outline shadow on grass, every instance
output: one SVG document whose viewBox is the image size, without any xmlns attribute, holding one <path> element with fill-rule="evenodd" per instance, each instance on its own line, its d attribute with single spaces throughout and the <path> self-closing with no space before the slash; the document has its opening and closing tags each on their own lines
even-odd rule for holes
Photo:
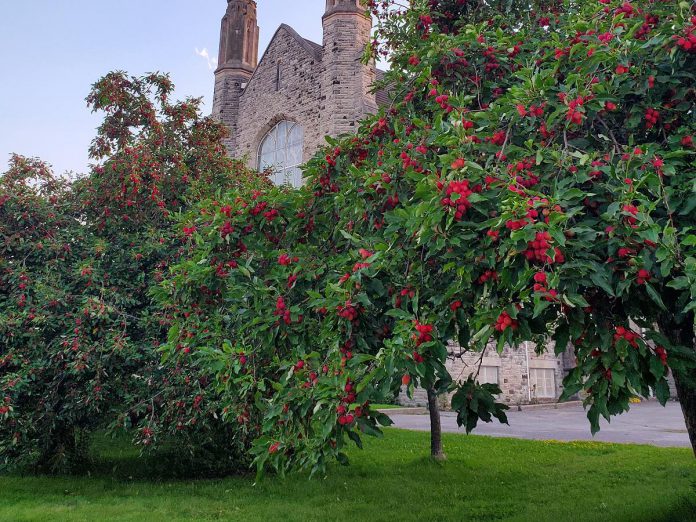
<svg viewBox="0 0 696 522">
<path fill-rule="evenodd" d="M 390 430 L 388 437 L 366 441 L 364 452 L 349 450 L 352 465 L 344 469 L 333 463 L 326 476 L 307 481 L 307 473 L 281 479 L 275 476 L 257 484 L 247 469 L 225 475 L 227 479 L 196 462 L 192 468 L 192 458 L 165 444 L 157 453 L 142 455 L 127 437 L 96 437 L 92 444 L 92 460 L 79 477 L 0 477 L 0 520 L 51 522 L 58 520 L 92 521 L 98 512 L 100 520 L 187 522 L 191 520 L 225 520 L 301 522 L 342 522 L 347 520 L 474 522 L 514 521 L 519 522 L 696 522 L 696 472 L 690 451 L 675 449 L 581 443 L 555 443 L 449 435 L 444 438 L 449 460 L 437 463 L 429 458 L 427 434 Z M 217 480 L 194 480 L 213 477 Z"/>
<path fill-rule="evenodd" d="M 160 482 L 175 481 L 185 479 L 211 479 L 232 476 L 252 476 L 248 464 L 232 457 L 199 445 L 197 454 L 186 453 L 181 447 L 171 443 L 163 443 L 154 451 L 141 453 L 141 449 L 131 443 L 127 436 L 121 435 L 113 437 L 101 434 L 95 437 L 90 446 L 90 454 L 88 460 L 81 469 L 76 470 L 73 476 L 88 476 L 112 479 L 118 481 L 140 481 L 144 480 Z"/>
<path fill-rule="evenodd" d="M 652 522 L 692 522 L 696 521 L 696 498 L 692 497 L 682 497 L 673 509 L 666 513 L 649 517 L 644 520 Z"/>
</svg>

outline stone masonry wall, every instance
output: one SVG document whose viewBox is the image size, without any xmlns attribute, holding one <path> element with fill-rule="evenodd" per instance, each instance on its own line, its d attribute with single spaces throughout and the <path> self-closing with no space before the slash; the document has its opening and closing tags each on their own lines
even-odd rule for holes
<svg viewBox="0 0 696 522">
<path fill-rule="evenodd" d="M 309 160 L 319 147 L 325 143 L 321 127 L 322 106 L 320 78 L 321 61 L 317 60 L 317 55 L 307 50 L 287 26 L 281 26 L 240 97 L 236 145 L 232 152 L 235 157 L 248 157 L 249 167 L 258 168 L 258 147 L 269 130 L 280 121 L 287 120 L 296 122 L 302 126 L 304 131 L 304 144 L 303 161 Z M 280 88 L 277 87 L 278 69 L 280 64 Z"/>
<path fill-rule="evenodd" d="M 242 91 L 242 85 L 248 81 L 248 77 L 237 71 L 216 73 L 214 96 L 213 111 L 213 117 L 218 120 L 226 124 L 229 129 L 229 137 L 224 140 L 224 144 L 229 151 L 237 150 L 237 137 L 239 132 L 238 121 L 240 98 Z"/>
<path fill-rule="evenodd" d="M 563 360 L 555 355 L 552 348 L 548 348 L 543 354 L 537 355 L 534 350 L 534 346 L 530 343 L 528 352 L 523 345 L 519 347 L 506 347 L 501 355 L 496 352 L 495 347 L 490 347 L 482 362 L 482 367 L 497 368 L 498 382 L 502 392 L 498 400 L 509 405 L 550 402 L 556 402 L 562 391 L 562 381 L 565 376 Z M 529 385 L 529 375 L 527 367 L 527 353 L 529 358 L 529 368 L 549 369 L 554 371 L 555 397 L 551 398 L 539 397 L 534 387 Z M 467 354 L 460 358 L 451 358 L 447 363 L 447 367 L 453 377 L 457 381 L 464 381 L 471 374 L 477 370 L 480 354 Z M 426 392 L 422 389 L 416 389 L 411 400 L 404 391 L 400 394 L 398 403 L 408 406 L 423 406 L 427 404 Z M 456 354 L 459 347 L 451 346 L 451 351 Z M 450 394 L 445 400 L 447 408 L 451 399 Z"/>
<path fill-rule="evenodd" d="M 325 134 L 334 136 L 356 132 L 359 121 L 366 115 L 378 111 L 375 95 L 368 92 L 376 79 L 376 68 L 372 65 L 364 65 L 361 61 L 366 45 L 370 42 L 371 20 L 359 14 L 352 13 L 336 13 L 325 17 L 323 21 L 323 56 L 322 87 L 325 100 L 325 105 L 322 124 Z"/>
<path fill-rule="evenodd" d="M 366 45 L 370 40 L 371 20 L 358 12 L 338 12 L 324 16 L 323 46 L 305 40 L 286 24 L 280 26 L 255 70 L 222 70 L 217 71 L 213 115 L 230 127 L 231 135 L 225 143 L 231 155 L 237 158 L 247 158 L 250 168 L 258 168 L 258 149 L 264 137 L 280 121 L 287 120 L 295 122 L 303 128 L 304 136 L 303 162 L 307 161 L 326 143 L 324 137 L 356 132 L 359 120 L 377 110 L 376 95 L 368 92 L 376 79 L 377 71 L 374 64 L 365 65 L 360 62 Z"/>
</svg>

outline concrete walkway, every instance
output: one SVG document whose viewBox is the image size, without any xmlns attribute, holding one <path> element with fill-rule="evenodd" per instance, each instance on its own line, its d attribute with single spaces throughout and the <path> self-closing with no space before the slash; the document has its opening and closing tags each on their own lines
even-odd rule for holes
<svg viewBox="0 0 696 522">
<path fill-rule="evenodd" d="M 496 419 L 493 423 L 480 423 L 473 433 L 479 435 L 544 440 L 590 440 L 606 442 L 648 444 L 658 446 L 691 447 L 681 409 L 678 403 L 671 402 L 665 407 L 660 406 L 657 402 L 652 401 L 633 405 L 629 412 L 613 418 L 610 424 L 602 419 L 600 432 L 593 438 L 590 432 L 589 422 L 581 405 L 519 411 L 512 409 L 507 413 L 510 426 L 500 424 Z M 387 413 L 398 428 L 429 432 L 430 427 L 428 415 L 391 414 Z M 457 427 L 456 414 L 449 412 L 442 412 L 442 429 L 447 432 L 465 433 L 465 429 Z"/>
</svg>

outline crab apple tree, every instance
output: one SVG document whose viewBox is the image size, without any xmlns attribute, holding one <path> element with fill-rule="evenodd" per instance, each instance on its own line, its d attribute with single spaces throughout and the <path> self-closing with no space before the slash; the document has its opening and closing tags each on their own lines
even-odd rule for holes
<svg viewBox="0 0 696 522">
<path fill-rule="evenodd" d="M 479 280 L 491 289 L 478 297 L 468 323 L 482 340 L 491 324 L 498 341 L 519 342 L 538 332 L 551 337 L 558 353 L 572 348 L 578 365 L 565 382 L 565 397 L 584 394 L 593 431 L 599 429 L 598 419 L 627 410 L 631 396 L 654 393 L 663 404 L 669 398 L 668 375 L 674 378 L 692 443 L 696 443 L 694 360 L 694 222 L 696 199 L 694 180 L 694 52 L 689 44 L 696 20 L 693 4 L 672 1 L 537 3 L 513 11 L 516 22 L 509 18 L 504 3 L 432 1 L 400 10 L 387 1 L 370 3 L 382 21 L 374 47 L 392 58 L 392 81 L 398 98 L 379 126 L 402 151 L 401 164 L 430 177 L 413 196 L 398 193 L 401 206 L 420 198 L 428 184 L 444 192 L 438 201 L 454 214 L 456 234 L 475 233 L 468 252 L 454 250 L 460 263 L 478 266 Z M 479 223 L 470 191 L 477 200 L 496 199 L 487 222 Z M 383 148 L 377 166 L 388 169 L 390 180 L 399 179 L 386 160 L 390 154 Z M 466 188 L 453 204 L 450 195 L 453 182 Z M 431 163 L 420 155 L 425 148 L 436 156 Z"/>
<path fill-rule="evenodd" d="M 675 377 L 690 433 L 694 433 L 693 369 L 694 256 L 694 55 L 688 44 L 695 23 L 692 5 L 668 1 L 535 3 L 416 0 L 406 8 L 390 1 L 366 2 L 379 22 L 371 51 L 392 61 L 383 83 L 391 91 L 391 104 L 363 122 L 356 135 L 335 140 L 305 166 L 306 185 L 299 191 L 275 189 L 231 193 L 182 216 L 180 234 L 189 241 L 186 259 L 175 266 L 161 291 L 164 305 L 195 304 L 195 312 L 176 317 L 167 347 L 170 357 L 193 357 L 214 374 L 231 419 L 257 418 L 259 434 L 253 450 L 259 468 L 323 470 L 328 459 L 346 460 L 341 448 L 390 422 L 369 406 L 404 387 L 425 387 L 432 398 L 449 391 L 459 424 L 472 431 L 479 421 L 506 420 L 497 386 L 477 384 L 476 367 L 463 383 L 447 371 L 447 359 L 531 341 L 543 350 L 551 344 L 558 354 L 572 349 L 578 366 L 564 381 L 565 397 L 582 393 L 593 431 L 599 429 L 599 419 L 628 410 L 631 397 L 655 394 L 663 404 L 669 397 L 668 376 Z M 433 455 L 442 454 L 433 417 Z"/>
<path fill-rule="evenodd" d="M 446 191 L 440 203 L 454 213 L 456 227 L 478 235 L 467 246 L 471 253 L 456 251 L 459 262 L 480 267 L 480 281 L 492 289 L 477 301 L 468 324 L 480 333 L 491 324 L 496 337 L 511 342 L 531 340 L 530 333 L 550 334 L 559 353 L 572 347 L 578 366 L 565 382 L 565 396 L 584 393 L 593 430 L 599 429 L 598 419 L 627 410 L 632 395 L 654 392 L 662 403 L 670 397 L 666 376 L 673 375 L 692 442 L 696 442 L 694 390 L 694 208 L 694 54 L 689 43 L 696 20 L 693 4 L 666 1 L 620 2 L 603 1 L 579 3 L 546 2 L 515 13 L 517 23 L 504 16 L 503 3 L 457 2 L 413 3 L 410 10 L 395 10 L 387 3 L 372 3 L 373 11 L 385 21 L 374 44 L 386 46 L 403 104 L 397 102 L 379 126 L 414 164 L 409 166 L 433 179 L 419 182 Z M 475 216 L 470 191 L 478 199 L 497 200 L 479 229 L 461 216 Z M 453 182 L 466 188 L 453 204 L 450 195 Z M 378 158 L 392 180 L 399 178 L 388 167 L 386 150 Z M 434 164 L 419 156 L 425 146 L 438 156 Z M 399 194 L 402 206 L 414 200 Z"/>
<path fill-rule="evenodd" d="M 106 248 L 92 264 L 99 269 L 103 283 L 114 292 L 123 313 L 125 337 L 134 355 L 130 360 L 146 378 L 134 381 L 127 390 L 126 405 L 111 422 L 111 427 L 132 429 L 136 443 L 149 451 L 158 448 L 161 442 L 175 442 L 186 455 L 210 455 L 194 464 L 203 473 L 234 470 L 246 456 L 246 434 L 220 422 L 221 408 L 218 395 L 212 390 L 210 379 L 191 361 L 160 360 L 159 348 L 166 340 L 171 317 L 161 310 L 152 293 L 181 253 L 184 243 L 172 226 L 175 215 L 185 211 L 202 198 L 249 184 L 263 186 L 267 180 L 246 168 L 243 163 L 229 159 L 222 141 L 228 131 L 220 123 L 201 115 L 201 100 L 191 98 L 181 101 L 173 99 L 174 86 L 168 76 L 159 74 L 133 77 L 121 72 L 112 72 L 95 83 L 87 101 L 92 109 L 103 114 L 104 118 L 90 149 L 91 156 L 99 162 L 88 176 L 75 186 L 91 237 Z"/>
<path fill-rule="evenodd" d="M 0 467 L 29 466 L 43 472 L 76 470 L 85 456 L 89 437 L 97 429 L 126 429 L 143 449 L 155 448 L 162 442 L 175 442 L 183 455 L 215 455 L 196 464 L 202 474 L 234 469 L 245 459 L 247 442 L 241 432 L 219 421 L 219 397 L 211 391 L 208 379 L 194 365 L 163 365 L 158 348 L 166 339 L 169 320 L 150 295 L 180 251 L 182 244 L 172 230 L 173 216 L 203 197 L 244 184 L 268 182 L 226 156 L 222 140 L 226 131 L 222 125 L 200 115 L 200 100 L 169 101 L 174 86 L 167 76 L 154 74 L 139 79 L 116 71 L 96 82 L 87 103 L 105 116 L 91 150 L 93 165 L 89 173 L 71 182 L 52 175 L 49 168 L 37 160 L 13 156 L 9 170 L 0 177 L 0 425 Z"/>
</svg>

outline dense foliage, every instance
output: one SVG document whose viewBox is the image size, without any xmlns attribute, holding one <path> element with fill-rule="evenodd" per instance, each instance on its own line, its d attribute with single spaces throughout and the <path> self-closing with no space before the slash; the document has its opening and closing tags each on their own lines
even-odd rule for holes
<svg viewBox="0 0 696 522">
<path fill-rule="evenodd" d="M 388 0 L 369 3 L 380 22 L 373 52 L 390 56 L 391 68 L 384 81 L 392 90 L 392 104 L 363 123 L 357 136 L 338 140 L 306 166 L 306 188 L 294 193 L 275 188 L 209 199 L 181 219 L 181 238 L 188 241 L 187 259 L 175 266 L 159 297 L 174 312 L 167 357 L 197 361 L 211 370 L 224 397 L 226 419 L 262 432 L 253 449 L 259 468 L 322 470 L 328 458 L 344 461 L 343 446 L 365 434 L 376 435 L 389 420 L 369 407 L 404 386 L 422 386 L 435 394 L 451 391 L 459 422 L 471 431 L 479 420 L 505 419 L 504 406 L 496 402 L 496 386 L 455 381 L 445 368 L 446 358 L 534 340 L 541 351 L 551 342 L 558 353 L 574 349 L 578 368 L 564 381 L 565 396 L 583 392 L 593 430 L 599 429 L 599 419 L 626 411 L 633 396 L 654 393 L 662 403 L 669 398 L 668 375 L 675 374 L 690 431 L 695 435 L 693 389 L 694 350 L 693 323 L 696 292 L 694 136 L 695 13 L 690 3 L 670 1 L 546 2 L 532 6 L 506 2 L 416 0 L 406 9 Z"/>
<path fill-rule="evenodd" d="M 111 73 L 95 84 L 87 101 L 93 110 L 106 113 L 90 153 L 96 162 L 90 173 L 71 184 L 52 176 L 48 167 L 38 161 L 14 156 L 9 171 L 0 178 L 0 387 L 4 399 L 0 412 L 0 463 L 11 466 L 29 464 L 46 471 L 73 469 L 83 460 L 86 441 L 96 428 L 137 428 L 136 441 L 150 447 L 164 435 L 178 435 L 183 459 L 187 453 L 205 453 L 216 447 L 217 456 L 207 463 L 219 469 L 238 461 L 240 451 L 230 429 L 216 420 L 216 393 L 208 393 L 206 381 L 195 368 L 161 365 L 158 346 L 166 337 L 168 319 L 150 297 L 150 289 L 157 285 L 181 247 L 171 230 L 172 218 L 199 198 L 252 182 L 257 177 L 226 157 L 221 141 L 225 128 L 200 114 L 200 101 L 168 102 L 173 86 L 165 75 L 131 78 L 122 73 Z"/>
<path fill-rule="evenodd" d="M 347 460 L 343 449 L 391 422 L 370 406 L 419 385 L 432 397 L 450 391 L 459 423 L 471 431 L 479 421 L 507 420 L 495 386 L 476 383 L 476 371 L 462 383 L 447 372 L 446 360 L 467 353 L 479 354 L 527 341 L 575 354 L 578 368 L 564 381 L 565 395 L 583 394 L 593 431 L 604 418 L 627 410 L 631 397 L 655 393 L 661 402 L 668 400 L 668 376 L 674 376 L 695 448 L 696 422 L 694 315 L 696 308 L 696 204 L 694 91 L 696 12 L 691 4 L 669 0 L 565 2 L 479 2 L 475 0 L 414 0 L 407 8 L 388 0 L 368 3 L 379 22 L 372 54 L 389 56 L 391 68 L 383 81 L 393 94 L 390 106 L 363 122 L 357 135 L 336 140 L 306 165 L 306 186 L 298 191 L 274 187 L 224 156 L 222 126 L 199 116 L 198 100 L 170 104 L 171 84 L 165 75 L 132 78 L 113 72 L 95 85 L 88 102 L 107 115 L 90 152 L 98 165 L 70 187 L 51 177 L 41 163 L 17 157 L 0 181 L 0 369 L 0 455 L 6 465 L 29 463 L 56 470 L 74 465 L 89 434 L 102 427 L 133 429 L 144 448 L 179 440 L 182 456 L 209 454 L 207 467 L 230 469 L 241 455 L 254 455 L 258 469 L 323 471 L 329 459 Z"/>
</svg>

